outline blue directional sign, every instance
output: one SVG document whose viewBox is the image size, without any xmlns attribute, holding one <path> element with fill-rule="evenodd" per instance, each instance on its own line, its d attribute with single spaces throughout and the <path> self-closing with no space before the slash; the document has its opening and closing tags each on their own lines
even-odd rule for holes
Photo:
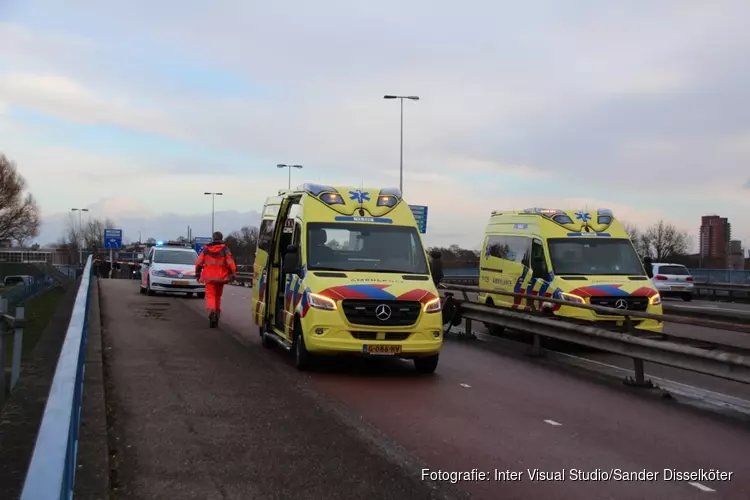
<svg viewBox="0 0 750 500">
<path fill-rule="evenodd" d="M 122 229 L 113 229 L 109 228 L 104 230 L 104 249 L 120 249 L 122 246 Z"/>
<path fill-rule="evenodd" d="M 414 216 L 416 222 L 419 229 L 420 233 L 425 234 L 427 227 L 427 223 L 428 207 L 426 206 L 408 205 Z"/>
<path fill-rule="evenodd" d="M 211 237 L 196 237 L 195 239 L 194 237 L 195 249 L 197 253 L 199 253 L 204 245 L 212 242 L 213 241 Z"/>
</svg>

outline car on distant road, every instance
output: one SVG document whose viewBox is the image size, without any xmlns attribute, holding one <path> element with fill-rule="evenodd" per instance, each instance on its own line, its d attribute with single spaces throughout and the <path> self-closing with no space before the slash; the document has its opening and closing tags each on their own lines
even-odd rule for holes
<svg viewBox="0 0 750 500">
<path fill-rule="evenodd" d="M 653 275 L 652 282 L 662 297 L 679 297 L 686 301 L 692 301 L 694 290 L 694 279 L 687 268 L 683 265 L 670 263 L 652 263 Z"/>
<path fill-rule="evenodd" d="M 183 244 L 170 242 L 152 247 L 148 250 L 141 267 L 141 275 L 140 292 L 152 295 L 156 293 L 176 294 L 193 294 L 200 298 L 205 297 L 205 285 L 197 281 L 195 273 L 195 263 L 198 257 L 197 253 L 194 248 Z"/>
</svg>

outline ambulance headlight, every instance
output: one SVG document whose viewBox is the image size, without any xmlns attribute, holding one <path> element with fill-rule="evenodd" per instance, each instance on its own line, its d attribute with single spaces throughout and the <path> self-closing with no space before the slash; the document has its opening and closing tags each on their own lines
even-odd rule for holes
<svg viewBox="0 0 750 500">
<path fill-rule="evenodd" d="M 580 304 L 585 304 L 585 302 L 583 298 L 579 296 L 576 295 L 563 292 L 561 295 L 562 300 Z"/>
<path fill-rule="evenodd" d="M 435 313 L 441 311 L 441 306 L 440 297 L 433 299 L 428 302 L 424 304 L 424 313 Z"/>
<path fill-rule="evenodd" d="M 662 303 L 661 297 L 659 293 L 656 293 L 656 294 L 650 297 L 649 300 L 649 305 L 658 305 Z"/>
<path fill-rule="evenodd" d="M 310 306 L 317 309 L 330 310 L 337 310 L 336 302 L 329 298 L 319 294 L 308 292 L 308 298 Z"/>
</svg>

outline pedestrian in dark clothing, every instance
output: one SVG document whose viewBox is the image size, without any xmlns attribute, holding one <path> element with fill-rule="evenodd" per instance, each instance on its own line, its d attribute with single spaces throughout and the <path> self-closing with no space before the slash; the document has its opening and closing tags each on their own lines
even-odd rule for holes
<svg viewBox="0 0 750 500">
<path fill-rule="evenodd" d="M 649 278 L 653 278 L 653 261 L 651 257 L 647 256 L 643 258 L 643 265 L 645 269 L 646 273 Z"/>
<path fill-rule="evenodd" d="M 430 252 L 431 262 L 431 270 L 434 283 L 436 288 L 444 277 L 443 270 L 443 264 L 441 258 L 441 254 L 438 250 L 434 250 Z"/>
</svg>

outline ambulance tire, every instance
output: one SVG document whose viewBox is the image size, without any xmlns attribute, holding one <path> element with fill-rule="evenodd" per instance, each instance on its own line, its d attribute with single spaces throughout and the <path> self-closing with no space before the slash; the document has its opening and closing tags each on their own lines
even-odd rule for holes
<svg viewBox="0 0 750 500">
<path fill-rule="evenodd" d="M 490 335 L 496 336 L 500 336 L 505 332 L 505 327 L 488 323 L 484 323 L 485 328 L 487 329 Z M 490 297 L 486 302 L 486 306 L 494 307 L 494 303 Z"/>
<path fill-rule="evenodd" d="M 312 364 L 312 355 L 308 352 L 305 344 L 304 337 L 299 320 L 295 319 L 293 349 L 292 349 L 295 359 L 295 367 L 300 371 L 305 371 L 309 370 Z"/>
<path fill-rule="evenodd" d="M 261 346 L 266 349 L 272 349 L 276 344 L 276 342 L 270 338 L 270 337 L 265 331 L 263 327 L 259 327 L 259 332 L 261 340 Z"/>
<path fill-rule="evenodd" d="M 439 358 L 439 354 L 435 354 L 435 355 L 427 357 L 420 357 L 414 358 L 414 365 L 417 372 L 421 374 L 433 374 L 438 366 Z"/>
</svg>

